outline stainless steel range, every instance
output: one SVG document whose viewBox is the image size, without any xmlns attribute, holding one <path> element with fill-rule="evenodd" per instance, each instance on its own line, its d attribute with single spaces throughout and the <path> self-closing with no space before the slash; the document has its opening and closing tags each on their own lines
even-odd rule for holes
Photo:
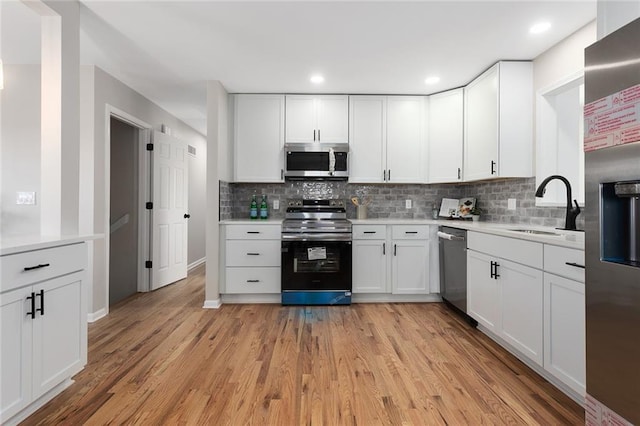
<svg viewBox="0 0 640 426">
<path fill-rule="evenodd" d="M 352 278 L 352 226 L 350 221 L 346 219 L 346 204 L 344 200 L 289 200 L 282 228 L 282 279 L 281 284 L 283 305 L 347 305 L 351 303 Z"/>
</svg>

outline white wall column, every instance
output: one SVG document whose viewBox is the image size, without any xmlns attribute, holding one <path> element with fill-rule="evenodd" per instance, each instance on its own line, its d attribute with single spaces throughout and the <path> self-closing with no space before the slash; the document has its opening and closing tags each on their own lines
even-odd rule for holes
<svg viewBox="0 0 640 426">
<path fill-rule="evenodd" d="M 219 273 L 220 269 L 219 260 L 219 188 L 220 171 L 218 164 L 221 148 L 225 149 L 228 143 L 227 130 L 228 95 L 225 89 L 219 81 L 208 81 L 207 86 L 207 198 L 206 241 L 206 256 L 207 260 L 204 308 L 216 308 L 220 306 L 219 280 Z"/>
</svg>

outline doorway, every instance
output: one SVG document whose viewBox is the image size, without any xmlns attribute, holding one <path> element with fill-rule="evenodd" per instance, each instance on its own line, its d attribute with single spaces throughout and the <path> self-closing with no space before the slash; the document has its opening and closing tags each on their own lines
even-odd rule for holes
<svg viewBox="0 0 640 426">
<path fill-rule="evenodd" d="M 109 263 L 109 307 L 133 295 L 138 292 L 139 240 L 139 214 L 138 203 L 139 195 L 138 191 L 139 185 L 139 143 L 142 129 L 111 116 L 110 121 L 110 226 Z"/>
</svg>

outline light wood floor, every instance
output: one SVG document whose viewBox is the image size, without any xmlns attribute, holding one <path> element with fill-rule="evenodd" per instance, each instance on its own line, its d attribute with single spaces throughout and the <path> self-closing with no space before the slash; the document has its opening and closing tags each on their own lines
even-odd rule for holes
<svg viewBox="0 0 640 426">
<path fill-rule="evenodd" d="M 75 383 L 23 423 L 28 425 L 45 424 L 125 424 L 290 425 L 465 424 L 584 424 L 584 410 L 474 328 L 468 326 L 440 304 L 356 304 L 349 307 L 284 307 L 277 305 L 224 305 L 218 310 L 202 310 L 204 268 L 200 268 L 186 280 L 152 293 L 137 295 L 113 309 L 109 316 L 89 326 L 89 365 L 75 377 Z"/>
</svg>

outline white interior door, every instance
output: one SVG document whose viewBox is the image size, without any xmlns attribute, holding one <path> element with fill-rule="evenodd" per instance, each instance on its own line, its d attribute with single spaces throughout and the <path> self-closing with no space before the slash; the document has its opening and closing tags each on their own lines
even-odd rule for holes
<svg viewBox="0 0 640 426">
<path fill-rule="evenodd" d="M 188 162 L 186 144 L 171 136 L 158 132 L 154 132 L 153 167 L 152 262 L 151 290 L 153 290 L 187 277 L 187 247 L 188 227 L 187 223 L 188 207 Z"/>
</svg>

